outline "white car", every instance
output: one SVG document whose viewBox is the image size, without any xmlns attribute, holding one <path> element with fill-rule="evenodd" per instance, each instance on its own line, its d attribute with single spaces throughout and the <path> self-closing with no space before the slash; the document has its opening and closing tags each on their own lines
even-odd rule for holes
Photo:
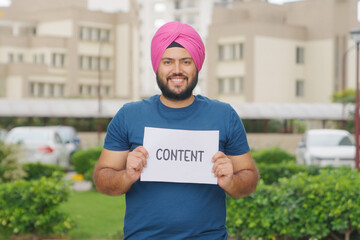
<svg viewBox="0 0 360 240">
<path fill-rule="evenodd" d="M 61 166 L 65 168 L 69 168 L 69 152 L 66 147 L 59 134 L 53 129 L 42 127 L 16 127 L 9 131 L 5 139 L 5 143 L 12 144 L 20 144 L 24 150 L 23 155 L 19 161 L 23 163 L 33 163 L 38 162 L 44 164 L 52 164 Z"/>
<path fill-rule="evenodd" d="M 345 130 L 329 129 L 313 129 L 305 132 L 296 150 L 296 157 L 297 163 L 301 164 L 310 165 L 317 165 L 322 167 L 327 166 L 346 166 L 355 167 L 355 145 L 352 136 L 349 132 Z"/>
<path fill-rule="evenodd" d="M 80 145 L 80 139 L 77 134 L 77 132 L 75 128 L 71 126 L 64 126 L 61 125 L 57 126 L 47 126 L 47 128 L 50 128 L 56 130 L 65 144 L 67 148 L 71 155 L 79 149 Z"/>
</svg>

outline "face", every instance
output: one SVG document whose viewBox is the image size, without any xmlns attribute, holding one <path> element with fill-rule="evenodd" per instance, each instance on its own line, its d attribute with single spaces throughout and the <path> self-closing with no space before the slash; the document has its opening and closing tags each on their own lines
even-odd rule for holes
<svg viewBox="0 0 360 240">
<path fill-rule="evenodd" d="M 156 75 L 157 79 L 157 83 L 164 97 L 170 100 L 178 101 L 187 99 L 191 97 L 198 80 L 198 73 L 194 62 L 191 56 L 185 48 L 174 47 L 166 49 L 164 53 L 160 62 L 158 70 Z"/>
</svg>

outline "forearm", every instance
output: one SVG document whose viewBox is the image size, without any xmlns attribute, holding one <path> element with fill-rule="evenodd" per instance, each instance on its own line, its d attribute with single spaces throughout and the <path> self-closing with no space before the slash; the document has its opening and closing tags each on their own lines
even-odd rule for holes
<svg viewBox="0 0 360 240">
<path fill-rule="evenodd" d="M 256 190 L 256 188 L 259 178 L 259 174 L 257 169 L 245 169 L 235 173 L 234 174 L 231 183 L 225 190 L 227 194 L 234 198 L 239 198 L 244 197 L 252 193 Z"/>
<path fill-rule="evenodd" d="M 131 187 L 133 183 L 128 178 L 126 174 L 126 170 L 117 170 L 110 168 L 104 168 L 100 169 L 96 169 L 93 176 L 94 182 L 96 186 L 96 189 L 101 193 L 113 196 L 118 196 L 123 194 L 127 192 Z"/>
</svg>

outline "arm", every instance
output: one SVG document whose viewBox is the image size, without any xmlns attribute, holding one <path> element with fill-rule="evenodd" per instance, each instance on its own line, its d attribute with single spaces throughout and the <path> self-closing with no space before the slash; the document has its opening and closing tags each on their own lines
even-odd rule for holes
<svg viewBox="0 0 360 240">
<path fill-rule="evenodd" d="M 140 177 L 143 167 L 146 167 L 146 159 L 148 155 L 147 151 L 142 146 L 135 148 L 132 152 L 126 151 L 114 151 L 103 149 L 100 157 L 98 162 L 95 167 L 93 177 L 97 190 L 101 193 L 114 196 L 121 195 L 127 192 L 131 187 L 133 183 L 137 181 Z"/>
<path fill-rule="evenodd" d="M 235 198 L 243 197 L 248 195 L 255 191 L 259 177 L 259 173 L 257 168 L 251 156 L 250 152 L 240 155 L 232 156 L 228 156 L 221 152 L 219 152 L 214 155 L 213 159 L 214 165 L 213 170 L 214 174 L 218 179 L 218 185 L 222 188 L 231 196 Z"/>
</svg>

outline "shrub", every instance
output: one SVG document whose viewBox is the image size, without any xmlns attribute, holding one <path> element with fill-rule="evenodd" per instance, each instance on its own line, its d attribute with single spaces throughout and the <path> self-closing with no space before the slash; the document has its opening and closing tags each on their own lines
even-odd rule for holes
<svg viewBox="0 0 360 240">
<path fill-rule="evenodd" d="M 295 156 L 277 147 L 273 148 L 263 149 L 258 151 L 252 152 L 252 156 L 256 163 L 262 163 L 267 164 L 280 163 L 285 161 L 288 162 L 295 162 Z"/>
<path fill-rule="evenodd" d="M 261 163 L 257 164 L 260 173 L 260 177 L 264 182 L 266 184 L 270 184 L 277 183 L 279 179 L 284 178 L 289 178 L 299 173 L 304 172 L 308 174 L 310 176 L 318 175 L 320 172 L 321 168 L 319 166 L 311 165 L 313 166 L 300 165 L 293 162 L 284 162 L 276 164 L 271 164 Z M 326 169 L 334 169 L 334 167 L 326 167 Z"/>
<path fill-rule="evenodd" d="M 63 202 L 67 200 L 70 193 L 70 185 L 62 179 L 62 176 L 56 174 L 50 178 L 42 178 L 38 180 L 34 180 L 30 181 L 20 180 L 10 183 L 0 184 L 0 236 L 5 237 L 5 239 L 10 236 L 15 235 L 31 234 L 36 235 L 60 235 L 67 232 L 74 226 L 74 222 L 64 213 L 59 210 L 59 205 Z"/>
<path fill-rule="evenodd" d="M 25 163 L 27 164 L 23 164 L 23 168 L 25 171 L 27 175 L 24 179 L 27 180 L 34 180 L 39 179 L 42 177 L 50 177 L 52 176 L 54 172 L 59 172 L 57 173 L 63 176 L 65 175 L 65 170 L 61 166 L 55 165 L 46 164 L 36 163 Z"/>
<path fill-rule="evenodd" d="M 4 182 L 8 182 L 23 178 L 26 174 L 23 170 L 21 165 L 18 161 L 21 155 L 20 147 L 17 145 L 8 145 L 0 141 L 0 183 Z"/>
<path fill-rule="evenodd" d="M 279 181 L 279 185 L 266 185 L 261 181 L 255 193 L 247 197 L 239 199 L 228 198 L 228 208 L 227 223 L 230 235 L 243 239 L 261 238 L 266 239 L 307 239 L 311 238 L 322 239 L 327 237 L 334 236 L 340 233 L 345 235 L 345 239 L 350 239 L 350 234 L 354 231 L 360 231 L 360 174 L 355 170 L 345 168 L 331 170 L 327 169 L 321 170 L 319 175 L 311 176 L 305 173 L 300 173 L 288 179 L 284 178 Z"/>
<path fill-rule="evenodd" d="M 71 158 L 72 163 L 76 172 L 85 175 L 89 170 L 93 168 L 100 156 L 102 148 L 91 148 L 93 149 L 84 150 L 80 150 L 74 153 Z"/>
</svg>

